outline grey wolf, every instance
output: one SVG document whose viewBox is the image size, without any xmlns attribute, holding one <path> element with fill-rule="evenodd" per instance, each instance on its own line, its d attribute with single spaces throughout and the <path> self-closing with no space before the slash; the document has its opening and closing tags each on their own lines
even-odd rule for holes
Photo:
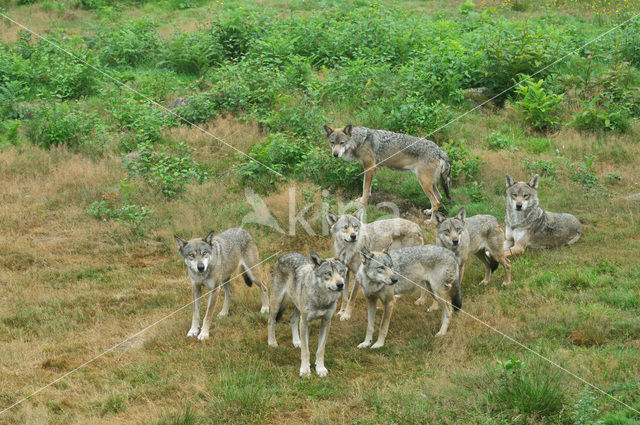
<svg viewBox="0 0 640 425">
<path fill-rule="evenodd" d="M 454 217 L 448 218 L 436 211 L 436 221 L 438 225 L 436 229 L 436 244 L 452 251 L 456 257 L 460 266 L 460 279 L 463 280 L 465 264 L 471 255 L 475 255 L 483 263 L 485 270 L 485 277 L 478 285 L 485 285 L 490 282 L 491 274 L 500 264 L 504 267 L 505 274 L 503 285 L 507 285 L 511 282 L 510 263 L 504 254 L 503 247 L 505 238 L 504 231 L 495 217 L 488 215 L 477 215 L 470 217 L 466 217 L 466 211 L 463 206 Z M 425 303 L 425 290 L 415 304 L 419 305 Z M 429 310 L 438 309 L 435 301 Z"/>
<path fill-rule="evenodd" d="M 431 203 L 431 211 L 436 212 L 442 199 L 436 183 L 439 176 L 447 198 L 450 199 L 450 162 L 447 154 L 433 142 L 426 139 L 384 130 L 378 130 L 361 127 L 354 127 L 350 123 L 343 129 L 333 129 L 327 125 L 323 125 L 331 147 L 333 156 L 347 160 L 358 160 L 365 169 L 363 185 L 363 193 L 359 203 L 366 205 L 371 192 L 371 186 L 376 166 L 381 165 L 396 170 L 410 170 L 415 173 L 421 186 Z"/>
<path fill-rule="evenodd" d="M 367 301 L 367 310 L 368 316 L 366 338 L 357 348 L 378 348 L 383 346 L 387 335 L 390 321 L 397 297 L 412 293 L 420 287 L 426 287 L 442 308 L 442 324 L 436 336 L 442 336 L 446 334 L 453 309 L 460 309 L 462 305 L 462 297 L 458 264 L 453 253 L 445 248 L 432 245 L 422 245 L 375 252 L 371 252 L 364 247 L 361 251 L 362 262 L 356 277 L 360 282 Z M 377 342 L 371 346 L 373 336 L 376 307 L 378 299 L 383 303 L 383 315 Z"/>
<path fill-rule="evenodd" d="M 353 214 L 348 214 L 337 216 L 330 212 L 325 216 L 331 228 L 330 229 L 333 241 L 334 254 L 340 253 L 340 259 L 349 269 L 345 282 L 345 289 L 339 314 L 341 320 L 349 320 L 351 315 L 351 301 L 358 285 L 356 279 L 351 287 L 349 282 L 351 274 L 355 276 L 360 266 L 361 261 L 360 252 L 363 247 L 372 250 L 380 250 L 389 245 L 395 248 L 410 246 L 423 245 L 422 231 L 419 225 L 411 221 L 399 218 L 380 220 L 368 224 L 363 222 L 364 209 L 360 209 Z"/>
<path fill-rule="evenodd" d="M 331 320 L 336 308 L 337 302 L 344 287 L 344 280 L 347 270 L 346 266 L 335 258 L 322 260 L 315 252 L 310 252 L 310 259 L 298 253 L 288 253 L 281 256 L 276 262 L 272 269 L 270 287 L 270 314 L 268 324 L 268 344 L 273 347 L 277 346 L 275 331 L 276 321 L 280 319 L 284 309 L 287 296 L 294 302 L 295 308 L 291 318 L 291 323 L 293 346 L 301 348 L 301 356 L 300 377 L 310 377 L 309 331 L 309 323 L 315 319 L 321 319 L 318 347 L 316 354 L 316 373 L 321 377 L 326 376 L 328 372 L 324 364 L 325 346 L 330 327 Z"/>
<path fill-rule="evenodd" d="M 506 175 L 506 199 L 505 236 L 504 249 L 507 256 L 517 255 L 523 253 L 527 247 L 536 248 L 551 248 L 575 243 L 581 237 L 581 224 L 575 216 L 567 213 L 555 213 L 543 210 L 540 206 L 537 191 L 540 176 L 536 174 L 529 182 L 515 182 L 511 176 Z"/>
<path fill-rule="evenodd" d="M 204 340 L 209 338 L 212 302 L 217 299 L 218 289 L 221 285 L 225 292 L 224 304 L 217 317 L 224 317 L 228 315 L 231 292 L 229 281 L 234 271 L 240 267 L 243 272 L 244 281 L 249 286 L 256 284 L 260 289 L 262 301 L 261 313 L 267 313 L 268 307 L 266 288 L 262 280 L 258 260 L 259 256 L 257 246 L 248 232 L 239 228 L 231 228 L 217 235 L 212 231 L 203 238 L 197 238 L 186 241 L 175 234 L 174 238 L 186 265 L 188 274 L 191 281 L 194 304 L 191 327 L 186 337 L 197 336 L 198 340 Z M 199 320 L 200 308 L 200 301 L 203 285 L 211 290 L 201 329 Z"/>
</svg>

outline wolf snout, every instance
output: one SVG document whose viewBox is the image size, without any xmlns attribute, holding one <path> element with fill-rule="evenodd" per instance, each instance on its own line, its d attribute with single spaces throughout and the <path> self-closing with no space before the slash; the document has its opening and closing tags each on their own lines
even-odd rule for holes
<svg viewBox="0 0 640 425">
<path fill-rule="evenodd" d="M 452 238 L 452 241 L 453 245 L 458 245 L 459 241 L 460 240 L 456 237 Z"/>
<path fill-rule="evenodd" d="M 396 284 L 398 282 L 398 278 L 394 276 L 394 277 L 391 278 L 391 284 Z"/>
<path fill-rule="evenodd" d="M 338 158 L 339 154 L 337 151 L 334 151 L 333 153 L 333 157 Z"/>
<path fill-rule="evenodd" d="M 522 208 L 522 203 L 518 202 L 516 204 L 516 208 L 517 210 L 521 210 Z"/>
<path fill-rule="evenodd" d="M 350 238 L 353 242 L 356 238 L 357 237 L 356 234 L 352 234 L 351 233 Z"/>
<path fill-rule="evenodd" d="M 342 290 L 344 287 L 344 282 L 342 281 L 340 281 L 336 283 L 336 287 L 338 290 Z"/>
<path fill-rule="evenodd" d="M 203 263 L 198 263 L 197 266 L 198 271 L 200 272 L 204 271 L 205 267 Z"/>
</svg>

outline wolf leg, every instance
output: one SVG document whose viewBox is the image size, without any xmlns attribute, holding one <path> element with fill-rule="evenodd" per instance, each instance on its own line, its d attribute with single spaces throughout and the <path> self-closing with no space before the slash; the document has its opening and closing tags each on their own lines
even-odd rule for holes
<svg viewBox="0 0 640 425">
<path fill-rule="evenodd" d="M 426 304 L 427 300 L 427 291 L 423 288 L 421 288 L 420 293 L 420 297 L 413 303 L 416 305 L 422 305 Z"/>
<path fill-rule="evenodd" d="M 318 376 L 323 377 L 327 376 L 328 371 L 324 365 L 324 361 L 325 347 L 327 338 L 330 328 L 331 320 L 331 316 L 327 317 L 323 317 L 320 328 L 319 335 L 318 346 L 316 354 L 316 360 L 315 364 L 316 372 Z"/>
<path fill-rule="evenodd" d="M 340 318 L 341 321 L 345 321 L 350 319 L 351 315 L 352 307 L 352 301 L 355 296 L 357 296 L 357 289 L 359 285 L 358 280 L 354 277 L 353 283 L 349 291 L 347 300 L 345 308 Z"/>
<path fill-rule="evenodd" d="M 300 319 L 301 353 L 301 364 L 299 373 L 300 377 L 310 377 L 311 373 L 310 368 L 310 360 L 309 345 L 308 341 L 309 337 L 309 327 L 308 320 L 306 314 L 302 314 Z"/>
<path fill-rule="evenodd" d="M 428 215 L 430 212 L 431 216 L 426 222 L 428 224 L 435 224 L 435 213 L 438 209 L 440 203 L 436 195 L 433 191 L 434 183 L 433 170 L 423 169 L 416 169 L 415 173 L 422 188 L 424 192 L 430 201 L 431 205 L 430 209 L 425 211 Z"/>
<path fill-rule="evenodd" d="M 294 347 L 299 348 L 301 345 L 299 330 L 299 325 L 300 313 L 299 308 L 295 307 L 290 319 L 290 323 L 292 332 L 292 342 Z"/>
<path fill-rule="evenodd" d="M 219 289 L 214 284 L 214 289 L 211 290 L 209 296 L 208 300 L 207 307 L 203 321 L 202 328 L 198 336 L 198 340 L 205 340 L 209 338 L 209 334 L 210 326 L 212 315 L 212 303 L 214 309 L 216 303 L 217 305 L 217 300 Z M 215 303 L 213 302 L 215 298 Z"/>
<path fill-rule="evenodd" d="M 224 292 L 224 297 L 223 306 L 217 317 L 222 318 L 228 316 L 228 312 L 230 303 L 231 292 L 230 281 L 230 277 L 228 277 L 223 284 Z"/>
<path fill-rule="evenodd" d="M 435 336 L 437 337 L 445 335 L 448 329 L 450 319 L 452 315 L 453 310 L 450 297 L 448 292 L 441 291 L 443 292 L 439 295 L 438 301 L 441 307 L 442 311 L 442 321 L 440 329 Z"/>
<path fill-rule="evenodd" d="M 366 206 L 368 204 L 368 200 L 371 194 L 371 187 L 373 179 L 375 172 L 375 164 L 373 160 L 368 161 L 363 161 L 363 166 L 365 170 L 364 174 L 363 187 L 363 192 L 362 196 L 359 200 L 359 202 L 362 206 Z"/>
<path fill-rule="evenodd" d="M 285 295 L 285 292 L 275 280 L 271 282 L 270 302 L 269 309 L 268 332 L 268 344 L 273 347 L 277 347 L 277 342 L 275 332 L 276 323 L 278 319 L 278 315 L 282 307 L 282 303 Z"/>
<path fill-rule="evenodd" d="M 199 315 L 200 311 L 201 291 L 202 286 L 199 284 L 195 285 L 192 285 L 192 291 L 194 302 L 194 308 L 193 310 L 191 327 L 187 334 L 187 337 L 192 337 L 197 336 L 200 329 Z"/>
<path fill-rule="evenodd" d="M 365 348 L 370 346 L 372 342 L 373 336 L 375 316 L 377 300 L 377 296 L 366 296 L 367 304 L 367 323 L 366 336 L 364 341 L 357 346 L 359 348 Z"/>
<path fill-rule="evenodd" d="M 394 309 L 395 303 L 395 296 L 391 296 L 384 304 L 383 315 L 380 327 L 378 338 L 375 344 L 370 348 L 379 348 L 383 346 L 388 332 L 389 327 L 392 314 Z"/>
</svg>

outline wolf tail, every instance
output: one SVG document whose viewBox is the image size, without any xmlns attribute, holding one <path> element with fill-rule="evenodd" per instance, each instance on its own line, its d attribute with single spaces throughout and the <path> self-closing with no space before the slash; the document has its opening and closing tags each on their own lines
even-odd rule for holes
<svg viewBox="0 0 640 425">
<path fill-rule="evenodd" d="M 456 292 L 452 298 L 452 304 L 455 311 L 461 310 L 462 306 L 462 297 L 461 282 L 459 274 L 458 277 L 456 284 Z"/>
<path fill-rule="evenodd" d="M 450 203 L 451 201 L 450 191 L 451 179 L 450 175 L 451 171 L 451 166 L 449 161 L 445 159 L 445 164 L 442 170 L 440 175 L 441 183 L 443 187 L 447 199 Z"/>
<path fill-rule="evenodd" d="M 242 264 L 242 272 L 243 270 L 242 276 L 247 286 L 250 287 L 253 285 L 255 279 L 250 270 L 246 265 Z"/>
</svg>

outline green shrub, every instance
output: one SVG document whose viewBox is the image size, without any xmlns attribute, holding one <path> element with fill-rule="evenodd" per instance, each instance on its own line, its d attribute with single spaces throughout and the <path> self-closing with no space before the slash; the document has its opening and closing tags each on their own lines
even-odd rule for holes
<svg viewBox="0 0 640 425">
<path fill-rule="evenodd" d="M 567 166 L 571 179 L 575 182 L 580 184 L 587 189 L 593 189 L 603 186 L 596 174 L 595 159 L 597 158 L 592 154 L 591 156 L 585 156 L 583 160 L 575 163 L 568 163 Z"/>
<path fill-rule="evenodd" d="M 640 68 L 640 24 L 637 19 L 627 24 L 623 29 L 623 39 L 621 45 L 621 51 L 624 58 L 638 68 Z"/>
<path fill-rule="evenodd" d="M 516 87 L 515 91 L 521 98 L 521 100 L 516 101 L 518 113 L 522 116 L 526 123 L 533 127 L 537 131 L 547 130 L 555 126 L 559 121 L 560 108 L 564 94 L 557 95 L 542 87 L 545 81 L 541 80 L 535 82 L 529 79 L 525 84 L 521 84 Z"/>
<path fill-rule="evenodd" d="M 98 121 L 95 116 L 76 110 L 67 103 L 55 103 L 52 105 L 41 109 L 27 125 L 27 137 L 33 143 L 45 148 L 49 148 L 53 146 L 66 145 L 71 148 L 78 148 L 85 142 L 87 142 L 94 129 Z"/>
<path fill-rule="evenodd" d="M 140 176 L 151 186 L 157 189 L 167 198 L 172 198 L 181 193 L 189 182 L 194 181 L 201 183 L 208 179 L 209 175 L 198 162 L 193 159 L 192 154 L 194 149 L 183 143 L 177 143 L 170 146 L 159 145 L 155 147 L 150 142 L 143 142 L 138 145 L 136 154 L 125 160 L 126 166 L 131 176 Z"/>
<path fill-rule="evenodd" d="M 125 137 L 121 140 L 120 145 L 122 149 L 128 152 L 136 148 L 139 142 L 145 142 L 154 143 L 159 140 L 163 129 L 168 125 L 170 118 L 163 109 L 158 108 L 146 101 L 139 101 L 131 97 L 114 96 L 110 101 L 111 107 L 111 112 L 118 125 L 124 129 L 129 131 L 129 137 Z"/>
<path fill-rule="evenodd" d="M 4 84 L 0 83 L 0 120 L 11 119 L 19 119 L 24 117 L 24 108 L 19 106 L 19 103 L 23 96 L 26 90 L 21 81 L 6 81 Z"/>
<path fill-rule="evenodd" d="M 216 63 L 221 59 L 222 53 L 219 46 L 201 32 L 192 33 L 186 32 L 181 34 L 177 34 L 169 40 L 166 47 L 163 52 L 159 65 L 181 73 L 192 75 L 200 75 L 210 66 Z"/>
<path fill-rule="evenodd" d="M 495 151 L 504 150 L 509 148 L 512 146 L 512 142 L 506 137 L 498 133 L 494 132 L 487 137 L 486 141 L 489 149 Z"/>
<path fill-rule="evenodd" d="M 122 222 L 138 229 L 149 217 L 152 211 L 152 210 L 147 207 L 133 204 L 126 204 L 116 208 L 108 208 L 106 201 L 102 201 L 95 201 L 86 209 L 86 213 L 96 218 L 97 219 L 105 221 L 110 220 Z"/>
<path fill-rule="evenodd" d="M 498 378 L 488 395 L 490 404 L 497 410 L 505 409 L 518 411 L 522 414 L 549 418 L 558 415 L 563 407 L 564 391 L 559 384 L 559 377 L 555 375 L 545 375 L 537 373 L 526 373 L 524 364 L 516 358 L 499 363 L 498 370 Z"/>
<path fill-rule="evenodd" d="M 421 131 L 428 133 L 437 130 L 447 122 L 451 116 L 451 112 L 448 106 L 438 101 L 431 104 L 424 104 L 422 99 L 410 96 L 401 98 L 397 97 L 383 102 L 384 114 L 384 127 L 391 131 L 413 134 L 418 133 Z"/>
<path fill-rule="evenodd" d="M 625 132 L 630 129 L 630 125 L 627 113 L 624 109 L 620 109 L 616 107 L 614 102 L 610 101 L 605 102 L 603 105 L 599 105 L 600 100 L 600 96 L 596 95 L 591 101 L 585 102 L 581 101 L 584 109 L 573 116 L 572 125 L 579 130 L 590 131 L 612 131 Z"/>
<path fill-rule="evenodd" d="M 6 142 L 12 145 L 17 145 L 19 129 L 21 122 L 20 120 L 2 120 L 0 123 L 0 142 Z"/>
<path fill-rule="evenodd" d="M 557 173 L 557 162 L 555 161 L 543 159 L 533 160 L 525 158 L 522 163 L 523 168 L 527 170 L 531 174 L 538 174 L 542 176 L 554 178 Z"/>
<path fill-rule="evenodd" d="M 471 181 L 475 179 L 479 170 L 481 163 L 481 157 L 473 154 L 464 140 L 457 141 L 449 140 L 449 142 L 442 147 L 449 157 L 451 168 L 451 178 L 453 182 L 463 179 L 466 181 Z"/>
<path fill-rule="evenodd" d="M 94 41 L 95 47 L 99 52 L 100 61 L 104 64 L 115 66 L 120 66 L 124 65 L 133 66 L 149 63 L 156 58 L 161 46 L 157 31 L 157 24 L 151 20 L 145 19 L 137 19 L 129 22 L 124 25 L 115 27 L 99 27 Z"/>
</svg>

